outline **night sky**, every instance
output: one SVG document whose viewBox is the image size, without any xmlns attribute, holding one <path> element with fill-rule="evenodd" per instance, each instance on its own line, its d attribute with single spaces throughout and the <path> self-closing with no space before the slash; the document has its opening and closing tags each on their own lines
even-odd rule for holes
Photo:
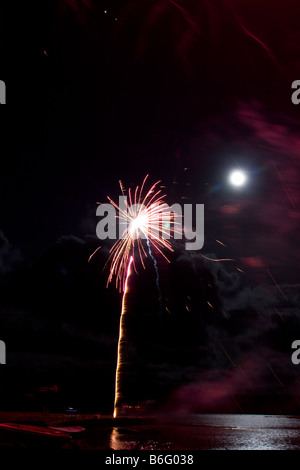
<svg viewBox="0 0 300 470">
<path fill-rule="evenodd" d="M 149 260 L 130 279 L 129 341 L 126 392 L 129 404 L 148 403 L 161 410 L 189 412 L 214 411 L 300 412 L 300 367 L 291 363 L 292 342 L 300 338 L 299 222 L 300 218 L 300 106 L 293 105 L 291 83 L 300 78 L 300 6 L 298 0 L 100 0 L 51 0 L 1 5 L 0 79 L 6 82 L 7 104 L 1 107 L 0 228 L 0 339 L 6 342 L 7 364 L 0 367 L 0 408 L 61 410 L 71 406 L 82 411 L 112 410 L 121 296 L 112 284 L 106 289 L 107 270 L 103 270 L 111 244 L 96 238 L 96 202 L 106 202 L 107 194 L 116 200 L 120 194 L 119 179 L 127 188 L 137 186 L 148 173 L 151 184 L 160 179 L 165 189 L 167 203 L 205 204 L 205 242 L 202 251 L 186 251 L 181 241 L 174 241 L 169 264 L 157 255 L 164 312 L 160 316 L 153 263 Z M 228 173 L 237 167 L 247 171 L 248 183 L 239 189 L 228 185 Z M 101 244 L 101 248 L 88 264 L 89 255 Z M 202 257 L 232 260 L 214 262 Z"/>
</svg>

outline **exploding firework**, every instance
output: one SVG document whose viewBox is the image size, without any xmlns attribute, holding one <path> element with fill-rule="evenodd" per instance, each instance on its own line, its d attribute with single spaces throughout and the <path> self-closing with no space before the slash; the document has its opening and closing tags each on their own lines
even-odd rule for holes
<svg viewBox="0 0 300 470">
<path fill-rule="evenodd" d="M 146 241 L 148 253 L 153 262 L 156 273 L 156 283 L 159 295 L 159 303 L 161 299 L 157 263 L 151 248 L 155 249 L 168 261 L 167 257 L 164 253 L 164 249 L 173 251 L 170 241 L 171 234 L 170 229 L 172 225 L 174 232 L 179 232 L 177 228 L 176 215 L 164 200 L 165 196 L 158 187 L 159 181 L 153 184 L 148 191 L 144 192 L 147 174 L 141 186 L 137 186 L 133 192 L 129 189 L 127 198 L 124 186 L 120 180 L 120 185 L 125 205 L 123 209 L 108 196 L 109 203 L 117 210 L 120 227 L 124 225 L 119 238 L 112 247 L 107 263 L 110 267 L 107 286 L 115 276 L 117 289 L 123 293 L 119 332 L 117 363 L 115 381 L 114 417 L 117 417 L 119 407 L 122 402 L 122 378 L 126 355 L 126 338 L 125 315 L 127 308 L 128 282 L 133 266 L 136 272 L 135 258 L 139 259 L 145 269 L 145 259 L 148 255 L 142 240 Z M 97 252 L 99 247 L 90 258 Z"/>
<path fill-rule="evenodd" d="M 117 210 L 121 228 L 120 237 L 111 248 L 109 258 L 106 264 L 110 266 L 109 277 L 108 275 L 107 286 L 115 277 L 117 290 L 118 288 L 120 292 L 124 291 L 128 265 L 130 257 L 133 256 L 133 265 L 137 272 L 135 260 L 138 258 L 145 269 L 145 258 L 149 255 L 153 259 L 151 247 L 158 251 L 169 263 L 169 260 L 163 250 L 174 251 L 169 240 L 171 236 L 171 225 L 174 232 L 179 232 L 176 225 L 182 225 L 175 221 L 176 216 L 169 206 L 164 200 L 165 197 L 157 187 L 160 182 L 159 180 L 151 186 L 149 190 L 144 193 L 145 184 L 148 177 L 148 174 L 144 179 L 141 187 L 137 186 L 133 192 L 129 189 L 127 198 L 125 188 L 120 180 L 120 186 L 124 199 L 125 207 L 121 208 L 108 196 L 109 203 Z M 146 241 L 148 253 L 142 241 Z M 90 260 L 97 251 L 99 248 L 90 256 Z M 157 267 L 154 259 L 155 268 Z"/>
</svg>

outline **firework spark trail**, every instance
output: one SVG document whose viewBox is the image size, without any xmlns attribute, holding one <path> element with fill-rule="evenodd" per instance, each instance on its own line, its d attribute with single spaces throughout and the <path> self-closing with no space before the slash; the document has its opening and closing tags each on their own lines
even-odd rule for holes
<svg viewBox="0 0 300 470">
<path fill-rule="evenodd" d="M 154 3 L 151 7 L 150 12 L 143 25 L 143 27 L 139 37 L 139 40 L 137 46 L 137 52 L 139 56 L 141 56 L 148 36 L 149 36 L 154 23 L 155 24 L 158 23 L 162 17 L 169 17 L 170 11 L 170 7 L 173 7 L 173 9 L 179 11 L 186 22 L 190 27 L 192 31 L 196 34 L 201 34 L 201 30 L 199 29 L 198 22 L 193 19 L 193 15 L 189 13 L 189 11 L 177 2 L 174 0 L 168 0 L 163 2 L 161 1 Z M 185 34 L 181 42 L 180 48 L 183 52 L 191 40 L 191 35 Z"/>
<path fill-rule="evenodd" d="M 244 414 L 245 413 L 243 409 L 240 405 L 235 396 L 232 396 L 233 400 L 238 408 L 239 408 L 240 412 Z"/>
<path fill-rule="evenodd" d="M 230 261 L 235 261 L 234 259 L 228 258 L 224 258 L 218 259 L 210 258 L 206 256 L 201 254 L 201 255 L 203 258 L 213 262 L 217 262 Z"/>
<path fill-rule="evenodd" d="M 260 39 L 255 35 L 242 23 L 240 18 L 238 17 L 237 17 L 240 26 L 245 33 L 250 37 L 260 44 L 262 47 L 266 52 L 270 58 L 274 61 L 276 61 L 276 59 L 273 53 L 269 47 Z"/>
<path fill-rule="evenodd" d="M 267 367 L 270 371 L 276 380 L 282 388 L 285 392 L 286 390 L 285 385 L 283 384 L 279 378 L 270 365 L 266 362 L 266 365 Z"/>
<path fill-rule="evenodd" d="M 290 195 L 291 190 L 290 189 L 282 175 L 278 168 L 274 162 L 272 162 L 273 166 L 277 173 L 285 191 L 288 198 L 294 210 L 296 207 L 293 200 Z"/>
<path fill-rule="evenodd" d="M 273 281 L 275 285 L 285 300 L 288 301 L 288 299 L 278 284 L 274 277 L 268 269 L 266 271 L 269 275 Z"/>
<path fill-rule="evenodd" d="M 159 282 L 159 273 L 156 259 L 155 258 L 152 253 L 150 243 L 148 238 L 146 235 L 146 238 L 149 254 L 153 262 L 156 274 L 156 285 L 158 293 L 159 308 L 159 312 L 160 316 L 162 312 L 162 296 L 160 287 Z"/>
<path fill-rule="evenodd" d="M 182 13 L 184 19 L 188 22 L 191 27 L 191 28 L 195 30 L 195 32 L 199 33 L 199 29 L 198 24 L 196 21 L 194 21 L 192 16 L 184 7 L 174 0 L 169 0 L 169 3 L 172 5 Z"/>
<path fill-rule="evenodd" d="M 276 307 L 274 307 L 274 310 L 279 316 L 284 323 L 285 320 L 284 319 Z"/>
<path fill-rule="evenodd" d="M 216 240 L 216 242 L 225 247 L 227 246 L 222 242 L 220 240 Z"/>
<path fill-rule="evenodd" d="M 287 389 L 283 382 L 279 379 L 278 375 L 274 372 L 273 368 L 265 361 L 265 363 L 267 367 L 270 371 L 283 390 L 286 393 L 288 393 Z M 296 401 L 300 406 L 300 402 L 297 396 L 294 397 Z"/>
<path fill-rule="evenodd" d="M 114 417 L 117 417 L 118 410 L 123 401 L 122 389 L 123 377 L 123 368 L 126 363 L 126 334 L 125 315 L 127 308 L 128 280 L 131 274 L 132 266 L 137 273 L 134 256 L 138 256 L 145 270 L 144 258 L 148 256 L 141 239 L 146 238 L 149 254 L 153 261 L 156 274 L 156 285 L 158 290 L 160 310 L 162 305 L 157 262 L 151 250 L 151 245 L 169 262 L 162 249 L 173 251 L 170 241 L 170 227 L 172 222 L 174 232 L 181 233 L 176 227 L 175 214 L 164 201 L 164 196 L 157 188 L 159 181 L 152 185 L 150 189 L 142 196 L 148 175 L 144 179 L 141 187 L 137 186 L 134 191 L 128 190 L 128 196 L 124 197 L 125 208 L 119 207 L 112 199 L 108 197 L 109 202 L 118 212 L 117 218 L 125 225 L 122 235 L 114 244 L 111 249 L 109 258 L 105 266 L 110 262 L 110 269 L 107 286 L 115 276 L 117 289 L 123 292 L 119 331 L 118 350 L 115 383 Z M 125 189 L 121 181 L 119 181 L 122 195 L 125 196 Z M 100 247 L 89 257 L 90 261 Z"/>
<path fill-rule="evenodd" d="M 264 49 L 266 53 L 275 65 L 279 68 L 280 68 L 278 61 L 271 48 L 258 37 L 247 28 L 238 14 L 232 5 L 231 4 L 227 6 L 231 9 L 231 10 L 238 24 L 244 33 L 255 41 Z"/>
<path fill-rule="evenodd" d="M 235 367 L 240 370 L 242 374 L 250 386 L 252 387 L 252 385 L 247 375 L 241 366 L 235 363 L 226 350 L 222 343 L 219 340 L 217 341 L 219 345 L 225 354 L 226 356 L 233 365 Z"/>
<path fill-rule="evenodd" d="M 122 367 L 124 364 L 124 355 L 126 358 L 126 342 L 125 327 L 124 323 L 125 317 L 124 317 L 127 310 L 126 302 L 126 298 L 128 293 L 128 280 L 131 274 L 131 265 L 133 262 L 133 258 L 132 255 L 129 261 L 125 283 L 124 291 L 122 301 L 122 308 L 120 322 L 119 332 L 118 347 L 117 364 L 115 378 L 115 390 L 114 413 L 114 418 L 117 417 L 117 413 L 121 398 L 121 389 L 122 381 L 121 383 L 122 371 Z"/>
</svg>

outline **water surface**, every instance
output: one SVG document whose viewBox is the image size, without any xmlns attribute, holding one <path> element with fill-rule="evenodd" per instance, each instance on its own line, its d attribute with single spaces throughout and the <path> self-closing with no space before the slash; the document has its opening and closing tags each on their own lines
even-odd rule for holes
<svg viewBox="0 0 300 470">
<path fill-rule="evenodd" d="M 300 450 L 300 419 L 295 416 L 269 415 L 222 414 L 192 415 L 171 417 L 165 416 L 159 418 L 156 423 L 152 425 L 123 428 L 113 428 L 110 433 L 109 448 L 116 450 L 134 449 L 157 450 L 183 450 L 187 449 L 195 450 Z"/>
</svg>

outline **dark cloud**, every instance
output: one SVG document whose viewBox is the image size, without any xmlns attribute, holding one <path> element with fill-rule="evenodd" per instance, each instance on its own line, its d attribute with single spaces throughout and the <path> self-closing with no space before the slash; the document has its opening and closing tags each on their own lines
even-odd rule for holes
<svg viewBox="0 0 300 470">
<path fill-rule="evenodd" d="M 21 254 L 18 249 L 13 247 L 0 229 L 0 274 L 6 273 L 12 270 L 21 259 Z"/>
<path fill-rule="evenodd" d="M 274 364 L 274 368 L 278 370 L 284 384 L 295 384 L 297 380 L 297 370 L 291 365 L 291 345 L 300 329 L 299 316 L 299 285 L 295 284 L 291 285 L 285 284 L 275 286 L 270 279 L 265 285 L 255 284 L 250 285 L 244 282 L 242 273 L 238 273 L 230 268 L 230 263 L 215 262 L 207 260 L 197 253 L 189 253 L 178 256 L 179 266 L 187 272 L 188 266 L 192 267 L 195 276 L 199 276 L 200 269 L 210 272 L 219 304 L 208 297 L 216 308 L 209 311 L 209 315 L 203 316 L 203 308 L 196 313 L 206 320 L 200 325 L 205 332 L 205 337 L 194 350 L 195 355 L 199 357 L 198 366 L 200 384 L 202 379 L 201 371 L 210 369 L 220 371 L 214 375 L 215 387 L 218 388 L 217 374 L 222 373 L 232 367 L 239 368 L 245 362 L 252 362 L 256 369 L 263 370 L 265 374 L 269 364 Z M 276 390 L 277 384 L 264 377 L 260 381 L 260 372 L 254 379 L 258 388 L 271 390 L 273 384 Z M 184 368 L 179 368 L 187 382 L 198 381 L 191 378 Z M 224 381 L 232 386 L 231 376 L 225 375 Z M 242 390 L 239 384 L 235 393 L 246 393 L 246 387 Z M 198 290 L 198 296 L 203 295 L 203 291 Z M 212 258 L 216 257 L 212 254 L 208 254 Z M 247 392 L 251 393 L 250 388 Z"/>
</svg>

